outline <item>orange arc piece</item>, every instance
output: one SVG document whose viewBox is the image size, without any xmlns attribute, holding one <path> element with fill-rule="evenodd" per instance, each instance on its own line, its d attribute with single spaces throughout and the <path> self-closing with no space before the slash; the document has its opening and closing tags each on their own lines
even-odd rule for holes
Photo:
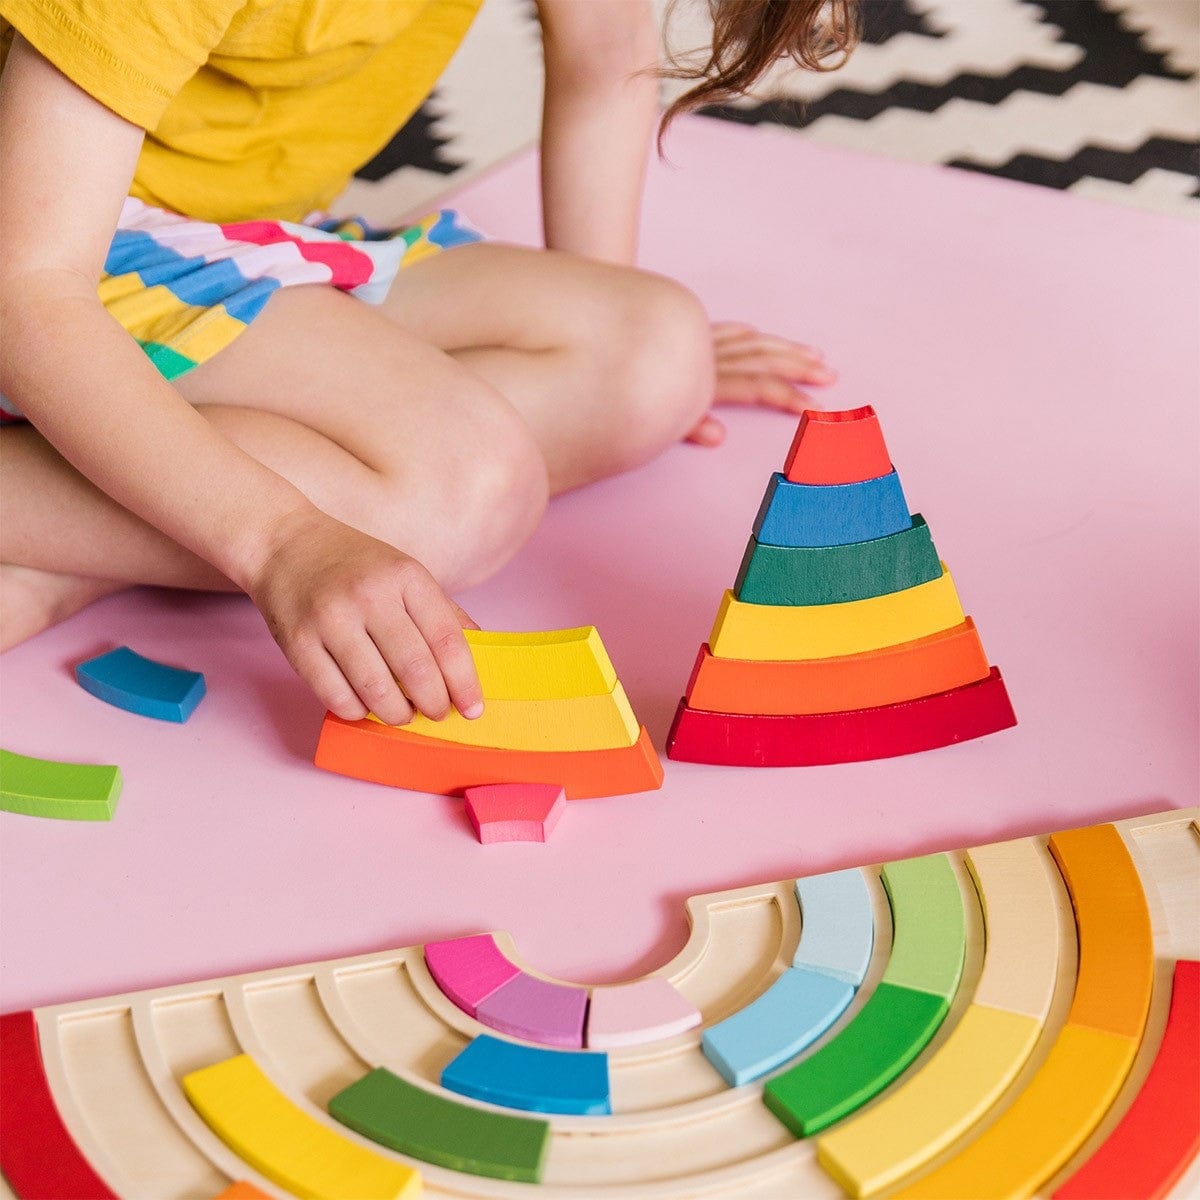
<svg viewBox="0 0 1200 1200">
<path fill-rule="evenodd" d="M 249 1182 L 244 1180 L 235 1182 L 217 1196 L 213 1200 L 271 1200 L 268 1194 Z"/>
<path fill-rule="evenodd" d="M 317 766 L 330 771 L 391 786 L 444 795 L 459 795 L 469 787 L 498 783 L 541 783 L 561 785 L 570 800 L 657 790 L 663 783 L 663 768 L 645 727 L 640 728 L 638 740 L 631 746 L 585 751 L 530 751 L 497 749 L 445 742 L 366 720 L 350 722 L 329 713 L 325 717 L 314 761 Z"/>
<path fill-rule="evenodd" d="M 877 416 L 870 405 L 855 409 L 832 412 L 807 410 L 803 413 L 786 460 L 784 474 L 788 481 L 807 484 L 838 484 L 859 482 L 888 474 L 892 466 Z"/>
<path fill-rule="evenodd" d="M 1176 963 L 1170 1007 L 1165 1032 L 1150 1072 L 1128 1111 L 1097 1152 L 1054 1193 L 1054 1200 L 1159 1200 L 1168 1194 L 1200 1151 L 1200 1090 L 1197 1086 L 1196 1065 L 1200 1058 L 1200 961 L 1181 960 Z"/>
<path fill-rule="evenodd" d="M 702 645 L 687 687 L 688 706 L 709 711 L 753 715 L 801 715 L 882 707 L 954 689 L 988 677 L 989 664 L 973 620 L 969 616 L 960 624 L 928 636 L 878 650 L 832 658 L 783 661 L 738 660 L 713 656 L 707 644 Z"/>
<path fill-rule="evenodd" d="M 1063 875 L 1074 911 L 1079 943 L 1079 964 L 1076 988 L 1066 1022 L 1140 1041 L 1145 1027 L 1153 984 L 1154 952 L 1149 911 L 1140 879 L 1121 834 L 1111 825 L 1101 825 L 1051 834 L 1048 846 Z"/>
</svg>

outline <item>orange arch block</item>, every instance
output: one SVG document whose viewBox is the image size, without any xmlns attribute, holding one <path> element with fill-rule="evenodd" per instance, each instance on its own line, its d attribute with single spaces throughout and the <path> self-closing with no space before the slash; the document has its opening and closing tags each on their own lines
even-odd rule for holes
<svg viewBox="0 0 1200 1200">
<path fill-rule="evenodd" d="M 832 412 L 806 410 L 802 415 L 785 464 L 785 477 L 792 482 L 808 484 L 835 484 L 854 483 L 888 474 L 892 466 L 877 416 L 870 405 L 855 409 Z"/>
<path fill-rule="evenodd" d="M 615 795 L 658 789 L 663 783 L 663 768 L 643 726 L 634 745 L 587 751 L 538 751 L 498 749 L 441 741 L 368 720 L 350 722 L 327 713 L 314 760 L 317 766 L 337 773 L 397 787 L 438 794 L 459 795 L 469 787 L 498 783 L 557 784 L 565 789 L 568 800 Z"/>
<path fill-rule="evenodd" d="M 973 620 L 968 617 L 960 624 L 927 637 L 860 654 L 827 658 L 789 661 L 757 661 L 714 657 L 707 644 L 702 646 L 687 687 L 688 706 L 709 711 L 751 715 L 802 715 L 865 709 L 899 703 L 957 688 L 988 677 L 989 665 Z"/>
</svg>

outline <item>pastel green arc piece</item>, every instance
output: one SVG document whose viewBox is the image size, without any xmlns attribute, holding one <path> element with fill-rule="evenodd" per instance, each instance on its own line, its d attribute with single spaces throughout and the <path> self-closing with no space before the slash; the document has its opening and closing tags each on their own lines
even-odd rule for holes
<svg viewBox="0 0 1200 1200">
<path fill-rule="evenodd" d="M 122 789 L 122 777 L 119 767 L 110 765 L 79 764 L 34 758 L 0 749 L 0 809 L 15 813 L 50 818 L 99 821 L 111 819 Z"/>
<path fill-rule="evenodd" d="M 329 1100 L 329 1113 L 338 1121 L 380 1145 L 426 1162 L 468 1173 L 530 1183 L 539 1183 L 550 1130 L 545 1120 L 515 1116 L 469 1106 L 404 1081 L 385 1068 L 377 1068 Z"/>
<path fill-rule="evenodd" d="M 934 995 L 881 982 L 855 1017 L 835 1037 L 810 1056 L 765 1084 L 763 1096 L 767 1108 L 798 1138 L 810 1136 L 862 1106 L 880 1092 L 914 1060 L 937 1031 L 948 1010 L 948 1002 Z"/>
<path fill-rule="evenodd" d="M 949 858 L 944 853 L 892 862 L 882 868 L 882 877 L 892 910 L 896 938 L 882 979 L 892 985 L 927 992 L 948 1001 L 953 998 L 958 986 L 965 954 L 965 918 L 962 893 Z"/>
<path fill-rule="evenodd" d="M 942 574 L 939 558 L 923 516 L 914 513 L 911 527 L 872 540 L 829 546 L 779 546 L 761 543 L 751 535 L 735 584 L 735 596 L 743 602 L 775 605 L 808 606 L 849 602 L 901 591 L 938 578 Z"/>
</svg>

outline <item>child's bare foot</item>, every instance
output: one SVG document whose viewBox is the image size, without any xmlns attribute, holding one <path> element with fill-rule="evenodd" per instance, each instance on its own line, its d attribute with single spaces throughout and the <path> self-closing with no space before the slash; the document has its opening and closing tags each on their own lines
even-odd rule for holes
<svg viewBox="0 0 1200 1200">
<path fill-rule="evenodd" d="M 66 619 L 93 601 L 128 586 L 118 582 L 57 574 L 11 564 L 0 564 L 0 652 L 26 640 L 43 630 Z"/>
</svg>

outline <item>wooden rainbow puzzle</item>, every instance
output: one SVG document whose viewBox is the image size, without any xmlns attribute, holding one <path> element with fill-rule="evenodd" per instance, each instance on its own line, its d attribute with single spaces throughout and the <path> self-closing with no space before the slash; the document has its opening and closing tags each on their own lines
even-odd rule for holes
<svg viewBox="0 0 1200 1200">
<path fill-rule="evenodd" d="M 734 588 L 723 596 L 708 643 L 702 646 L 667 740 L 668 757 L 679 760 L 745 766 L 800 766 L 883 758 L 935 748 L 1011 727 L 1016 721 L 1000 672 L 989 665 L 973 621 L 965 616 L 948 569 L 940 560 L 923 516 L 910 512 L 872 407 L 838 412 L 804 412 L 783 471 L 771 476 Z"/>
<path fill-rule="evenodd" d="M 645 728 L 640 726 L 595 627 L 527 633 L 464 630 L 482 686 L 486 711 L 475 721 L 454 712 L 439 722 L 420 715 L 403 727 L 386 726 L 373 717 L 351 722 L 327 713 L 314 759 L 317 766 L 343 774 L 418 791 L 454 795 L 476 787 L 499 784 L 551 785 L 563 788 L 569 800 L 659 789 L 663 780 L 662 767 Z"/>
<path fill-rule="evenodd" d="M 692 935 L 674 961 L 630 984 L 589 987 L 553 980 L 523 964 L 506 934 L 490 934 L 6 1015 L 0 1019 L 0 1166 L 16 1196 L 172 1200 L 290 1195 L 338 1200 L 425 1196 L 652 1200 L 669 1197 L 816 1198 L 836 1196 L 1138 1198 L 1195 1194 L 1200 1133 L 1200 810 L 1192 809 L 709 895 L 688 901 Z"/>
</svg>

